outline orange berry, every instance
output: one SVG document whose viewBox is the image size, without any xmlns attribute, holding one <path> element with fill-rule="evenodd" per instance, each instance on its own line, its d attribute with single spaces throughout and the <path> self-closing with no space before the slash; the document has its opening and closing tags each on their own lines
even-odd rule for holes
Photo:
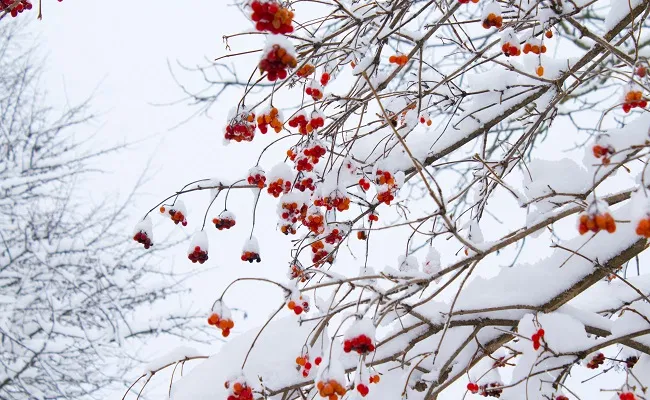
<svg viewBox="0 0 650 400">
<path fill-rule="evenodd" d="M 230 330 L 229 329 L 226 329 L 222 330 L 222 336 L 224 337 L 228 337 L 230 333 Z"/>
<path fill-rule="evenodd" d="M 296 305 L 294 301 L 292 300 L 290 301 L 289 301 L 287 305 L 289 309 L 293 310 L 294 309 Z"/>
<path fill-rule="evenodd" d="M 549 39 L 553 37 L 553 34 L 551 30 L 547 30 L 545 34 L 546 38 L 550 38 Z"/>
<path fill-rule="evenodd" d="M 536 70 L 536 74 L 541 77 L 542 76 L 544 75 L 544 67 L 540 65 L 541 66 L 538 66 Z"/>
<path fill-rule="evenodd" d="M 161 206 L 160 209 L 159 209 L 161 213 L 164 213 L 166 210 L 164 206 Z"/>
<path fill-rule="evenodd" d="M 241 384 L 242 383 L 236 382 L 233 386 L 233 390 L 235 394 L 240 394 L 243 388 Z"/>
<path fill-rule="evenodd" d="M 389 58 L 389 62 L 392 63 L 396 63 L 397 61 L 397 57 L 395 55 L 391 55 Z"/>
</svg>

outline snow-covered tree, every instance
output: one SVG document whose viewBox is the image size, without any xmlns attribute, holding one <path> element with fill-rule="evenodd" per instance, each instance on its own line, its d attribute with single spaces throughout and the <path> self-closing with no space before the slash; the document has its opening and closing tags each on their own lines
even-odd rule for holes
<svg viewBox="0 0 650 400">
<path fill-rule="evenodd" d="M 230 283 L 206 312 L 208 323 L 231 338 L 218 353 L 172 384 L 173 400 L 198 399 L 450 399 L 478 395 L 513 399 L 617 398 L 627 400 L 650 398 L 650 279 L 646 251 L 650 228 L 650 115 L 647 108 L 650 5 L 647 0 L 576 1 L 406 0 L 253 0 L 236 3 L 253 24 L 224 38 L 227 53 L 201 70 L 209 87 L 197 92 L 186 89 L 191 101 L 204 109 L 232 107 L 222 132 L 225 143 L 260 155 L 245 176 L 226 176 L 227 164 L 216 179 L 203 179 L 185 186 L 154 207 L 177 224 L 201 226 L 185 209 L 192 192 L 209 192 L 201 231 L 190 245 L 188 259 L 202 263 L 210 257 L 208 242 L 219 233 L 204 221 L 212 220 L 218 231 L 244 229 L 248 235 L 239 257 L 245 262 L 287 266 L 287 279 L 261 279 L 253 266 L 247 279 L 275 288 L 283 295 L 275 313 L 259 328 L 241 335 L 228 307 L 245 280 Z M 261 196 L 277 198 L 277 231 L 291 238 L 292 249 L 283 257 L 263 244 L 275 224 L 264 226 Z M 233 217 L 251 212 L 237 197 L 252 196 L 252 228 Z M 150 372 L 176 363 L 172 355 Z M 270 296 L 260 306 L 278 301 Z"/>
<path fill-rule="evenodd" d="M 185 293 L 179 276 L 174 274 L 170 264 L 160 257 L 159 250 L 146 256 L 130 247 L 130 235 L 125 235 L 123 222 L 128 215 L 129 207 L 106 200 L 103 204 L 91 204 L 79 187 L 79 181 L 101 179 L 101 174 L 92 171 L 91 161 L 114 149 L 96 150 L 82 132 L 88 128 L 85 124 L 91 117 L 85 104 L 59 112 L 48 105 L 48 96 L 41 90 L 40 71 L 41 60 L 28 46 L 32 42 L 23 25 L 5 19 L 0 26 L 0 399 L 79 399 L 104 398 L 112 390 L 125 390 L 125 377 L 140 360 L 139 351 L 144 343 L 160 335 L 181 335 L 190 338 L 205 339 L 195 317 L 172 300 Z M 164 240 L 151 249 L 170 247 Z"/>
</svg>

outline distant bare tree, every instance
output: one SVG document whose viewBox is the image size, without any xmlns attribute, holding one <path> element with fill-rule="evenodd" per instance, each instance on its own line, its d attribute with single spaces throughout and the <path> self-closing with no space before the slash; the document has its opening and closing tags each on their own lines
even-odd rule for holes
<svg viewBox="0 0 650 400">
<path fill-rule="evenodd" d="M 39 83 L 39 60 L 22 42 L 20 25 L 6 18 L 0 26 L 0 399 L 105 398 L 105 389 L 121 387 L 126 372 L 137 362 L 132 355 L 124 355 L 125 347 L 161 334 L 190 336 L 194 339 L 203 339 L 201 330 L 193 330 L 194 317 L 166 306 L 155 314 L 161 302 L 183 291 L 179 277 L 166 270 L 162 262 L 154 264 L 150 253 L 145 259 L 125 234 L 121 220 L 126 214 L 124 205 L 104 204 L 89 207 L 75 190 L 75 181 L 83 174 L 90 173 L 88 161 L 115 149 L 85 151 L 83 145 L 73 138 L 74 131 L 90 119 L 86 104 L 69 108 L 59 116 L 50 108 Z"/>
</svg>

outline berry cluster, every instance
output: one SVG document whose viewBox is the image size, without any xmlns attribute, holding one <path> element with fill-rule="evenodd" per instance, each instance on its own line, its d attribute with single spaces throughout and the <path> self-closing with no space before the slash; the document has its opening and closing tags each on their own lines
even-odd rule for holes
<svg viewBox="0 0 650 400">
<path fill-rule="evenodd" d="M 172 221 L 176 224 L 177 224 L 181 223 L 183 227 L 187 225 L 187 221 L 186 219 L 184 210 L 182 210 L 180 205 L 179 203 L 179 207 L 175 208 L 171 208 L 168 210 L 168 214 L 169 214 Z M 163 206 L 159 208 L 161 213 L 165 213 L 167 209 Z"/>
<path fill-rule="evenodd" d="M 537 332 L 533 334 L 531 340 L 532 338 L 533 346 L 534 350 L 538 350 L 541 346 L 541 341 L 543 340 L 545 332 L 544 329 L 539 328 Z"/>
<path fill-rule="evenodd" d="M 299 128 L 299 133 L 305 135 L 310 133 L 316 129 L 324 126 L 324 118 L 319 111 L 312 111 L 309 121 L 304 113 L 298 114 L 292 118 L 289 122 L 289 126 L 295 128 Z"/>
<path fill-rule="evenodd" d="M 216 313 L 212 313 L 208 319 L 208 324 L 216 327 L 222 331 L 222 337 L 229 337 L 230 331 L 234 326 L 234 322 L 229 318 L 224 318 L 220 317 L 220 315 Z"/>
<path fill-rule="evenodd" d="M 368 191 L 370 188 L 370 182 L 364 178 L 360 178 L 358 182 L 359 186 L 365 191 Z"/>
<path fill-rule="evenodd" d="M 432 125 L 432 121 L 429 116 L 421 115 L 419 119 L 420 123 L 423 124 L 427 124 L 425 125 L 430 126 Z"/>
<path fill-rule="evenodd" d="M 217 218 L 213 218 L 212 221 L 215 226 L 218 230 L 229 229 L 235 226 L 236 223 L 235 216 L 232 212 L 227 211 L 223 211 Z"/>
<path fill-rule="evenodd" d="M 635 400 L 637 399 L 633 392 L 624 392 L 620 394 L 619 395 L 619 399 L 622 400 Z"/>
<path fill-rule="evenodd" d="M 315 67 L 310 64 L 306 64 L 297 70 L 296 75 L 301 78 L 305 78 L 311 75 L 315 71 Z"/>
<path fill-rule="evenodd" d="M 261 262 L 261 258 L 259 254 L 255 252 L 249 251 L 243 251 L 241 256 L 241 260 L 244 261 L 249 261 L 247 262 L 251 263 L 254 261 L 259 262 L 257 263 Z"/>
<path fill-rule="evenodd" d="M 373 222 L 377 222 L 379 219 L 379 218 L 378 214 L 372 213 L 368 216 L 369 221 Z"/>
<path fill-rule="evenodd" d="M 324 89 L 322 85 L 320 85 L 314 80 L 313 80 L 306 86 L 305 90 L 305 94 L 306 94 L 311 97 L 314 101 L 318 101 L 322 99 L 324 95 L 323 93 Z"/>
<path fill-rule="evenodd" d="M 284 48 L 277 44 L 274 44 L 263 59 L 259 62 L 259 68 L 262 73 L 267 72 L 267 79 L 272 82 L 279 79 L 281 80 L 287 78 L 287 68 L 295 68 L 297 64 L 296 58 L 292 55 Z"/>
<path fill-rule="evenodd" d="M 326 72 L 323 72 L 322 76 L 321 74 L 320 82 L 322 86 L 326 86 L 329 82 L 331 78 L 330 74 Z"/>
<path fill-rule="evenodd" d="M 301 283 L 302 282 L 305 282 L 310 278 L 312 274 L 306 272 L 302 266 L 298 264 L 293 264 L 290 266 L 290 270 L 288 273 L 288 277 L 291 279 L 299 279 Z"/>
<path fill-rule="evenodd" d="M 499 29 L 502 27 L 502 21 L 503 23 L 502 16 L 501 16 L 494 13 L 489 13 L 485 19 L 484 17 L 482 24 L 483 28 L 488 29 L 492 28 L 490 27 L 495 27 Z"/>
<path fill-rule="evenodd" d="M 324 224 L 325 220 L 323 214 L 317 209 L 310 209 L 308 213 L 305 217 L 302 222 L 303 225 L 308 228 L 311 232 L 315 234 L 319 234 L 323 233 L 325 228 Z"/>
<path fill-rule="evenodd" d="M 625 95 L 623 104 L 622 108 L 625 113 L 630 113 L 631 109 L 639 107 L 644 109 L 647 105 L 647 100 L 643 96 L 642 92 L 637 90 L 629 90 Z"/>
<path fill-rule="evenodd" d="M 230 123 L 226 127 L 224 138 L 226 142 L 231 141 L 239 142 L 246 141 L 251 142 L 255 135 L 255 113 L 249 113 L 243 108 L 240 113 L 235 112 L 234 117 L 230 119 Z"/>
<path fill-rule="evenodd" d="M 532 52 L 534 54 L 538 55 L 542 53 L 545 53 L 547 50 L 546 46 L 540 43 L 536 42 L 528 42 L 524 44 L 523 51 L 524 54 L 529 54 L 527 53 Z"/>
<path fill-rule="evenodd" d="M 401 55 L 391 55 L 389 58 L 389 63 L 394 64 L 401 66 L 405 65 L 408 61 L 408 56 L 404 54 L 399 54 Z"/>
<path fill-rule="evenodd" d="M 344 211 L 349 209 L 350 205 L 350 198 L 336 190 L 333 197 L 329 196 L 322 198 L 316 198 L 314 201 L 314 205 L 321 207 L 326 207 L 328 211 L 334 209 L 340 212 Z"/>
<path fill-rule="evenodd" d="M 297 370 L 300 371 L 302 367 L 301 373 L 303 377 L 307 377 L 309 375 L 312 365 L 309 359 L 309 354 L 305 354 L 304 356 L 300 356 L 296 358 Z M 317 367 L 322 361 L 322 358 L 319 356 L 314 359 L 314 363 Z"/>
<path fill-rule="evenodd" d="M 311 243 L 312 255 L 312 260 L 313 264 L 317 267 L 321 265 L 326 262 L 332 264 L 334 261 L 334 256 L 325 248 L 325 244 L 320 240 Z"/>
<path fill-rule="evenodd" d="M 317 188 L 316 187 L 314 183 L 314 178 L 310 176 L 305 176 L 298 180 L 293 187 L 302 192 L 304 192 L 307 190 L 313 191 Z"/>
<path fill-rule="evenodd" d="M 198 262 L 199 264 L 203 264 L 204 262 L 208 260 L 208 254 L 207 250 L 203 250 L 200 246 L 195 246 L 193 250 L 193 251 L 188 254 L 188 259 L 190 260 L 194 263 Z"/>
<path fill-rule="evenodd" d="M 597 158 L 602 158 L 602 164 L 604 165 L 608 165 L 611 161 L 609 156 L 613 154 L 615 150 L 612 146 L 607 145 L 609 146 L 594 145 L 592 149 L 594 157 Z"/>
<path fill-rule="evenodd" d="M 636 363 L 638 362 L 639 358 L 635 356 L 631 356 L 625 359 L 625 361 L 626 367 L 629 369 L 633 368 Z"/>
<path fill-rule="evenodd" d="M 339 382 L 333 379 L 329 379 L 328 381 L 317 381 L 317 388 L 321 397 L 326 397 L 330 400 L 337 400 L 341 395 L 341 397 L 345 395 L 347 391 Z"/>
<path fill-rule="evenodd" d="M 25 0 L 20 1 L 14 6 L 15 0 L 0 0 L 0 12 L 9 12 L 14 19 L 19 14 L 27 10 L 31 10 L 33 6 L 29 1 Z M 61 1 L 63 0 L 58 0 Z"/>
<path fill-rule="evenodd" d="M 518 56 L 521 54 L 521 50 L 518 44 L 519 43 L 514 43 L 506 42 L 502 44 L 502 50 L 503 54 L 507 57 L 514 56 Z"/>
<path fill-rule="evenodd" d="M 294 299 L 289 300 L 286 307 L 293 311 L 296 315 L 300 315 L 303 312 L 309 312 L 309 305 L 308 298 L 303 298 L 303 296 L 299 296 L 299 298 L 294 300 Z"/>
<path fill-rule="evenodd" d="M 384 203 L 388 205 L 394 200 L 396 192 L 398 188 L 397 182 L 395 178 L 389 171 L 377 170 L 376 174 L 375 183 L 381 187 L 378 189 L 377 200 Z"/>
<path fill-rule="evenodd" d="M 470 3 L 470 0 L 459 0 L 457 1 L 461 4 L 466 4 Z M 471 0 L 472 3 L 477 3 L 480 1 L 478 0 Z"/>
<path fill-rule="evenodd" d="M 254 167 L 249 170 L 248 174 L 247 181 L 250 185 L 256 185 L 260 190 L 266 186 L 266 178 L 264 170 L 258 167 Z"/>
<path fill-rule="evenodd" d="M 281 194 L 286 193 L 290 193 L 292 185 L 291 181 L 287 180 L 286 181 L 282 178 L 278 178 L 272 182 L 268 185 L 267 192 L 276 198 L 278 198 Z"/>
<path fill-rule="evenodd" d="M 503 392 L 502 385 L 502 384 L 495 382 L 487 384 L 481 385 L 479 389 L 479 394 L 483 396 L 484 397 L 489 397 L 487 396 L 499 398 Z"/>
<path fill-rule="evenodd" d="M 227 400 L 253 400 L 253 393 L 251 388 L 247 385 L 245 381 L 241 382 L 238 381 L 233 383 L 232 385 L 227 381 L 224 385 L 226 389 L 229 389 Z"/>
<path fill-rule="evenodd" d="M 337 229 L 339 228 L 334 228 L 326 235 L 324 239 L 326 243 L 331 244 L 333 245 L 338 243 L 343 240 L 343 236 L 341 230 Z"/>
<path fill-rule="evenodd" d="M 302 221 L 306 216 L 308 207 L 304 203 L 296 201 L 294 197 L 281 202 L 279 206 L 280 207 L 279 212 L 281 220 L 281 232 L 286 235 L 291 234 L 295 234 L 296 230 L 293 225 L 300 220 Z"/>
<path fill-rule="evenodd" d="M 151 239 L 148 235 L 146 231 L 142 230 L 137 232 L 136 232 L 133 238 L 137 243 L 143 244 L 145 249 L 149 249 L 153 244 Z"/>
<path fill-rule="evenodd" d="M 593 357 L 589 361 L 586 366 L 589 369 L 598 369 L 600 365 L 604 364 L 605 358 L 605 357 L 603 353 L 599 353 Z"/>
<path fill-rule="evenodd" d="M 578 229 L 581 236 L 589 231 L 596 233 L 602 230 L 606 230 L 608 233 L 612 233 L 616 231 L 616 224 L 613 218 L 610 213 L 606 212 L 600 214 L 591 214 L 585 213 L 580 215 Z"/>
<path fill-rule="evenodd" d="M 359 354 L 366 354 L 374 351 L 375 347 L 373 343 L 371 338 L 364 334 L 355 337 L 344 341 L 344 352 L 348 353 L 354 350 Z"/>
<path fill-rule="evenodd" d="M 279 3 L 275 1 L 253 0 L 250 5 L 253 11 L 251 18 L 256 24 L 256 29 L 259 31 L 268 31 L 275 34 L 287 34 L 292 33 L 294 29 L 292 23 L 294 13 L 286 8 L 281 7 Z"/>
<path fill-rule="evenodd" d="M 257 124 L 259 129 L 262 134 L 266 134 L 268 131 L 268 126 L 270 126 L 276 133 L 280 133 L 282 129 L 283 123 L 279 112 L 277 108 L 272 107 L 268 113 L 264 113 L 257 117 Z"/>
<path fill-rule="evenodd" d="M 318 163 L 321 157 L 323 157 L 326 153 L 326 147 L 319 141 L 314 141 L 307 144 L 302 148 L 302 151 L 295 151 L 291 149 L 287 151 L 287 155 L 291 161 L 295 162 L 296 170 L 300 172 L 309 172 L 313 171 L 314 165 Z"/>
</svg>

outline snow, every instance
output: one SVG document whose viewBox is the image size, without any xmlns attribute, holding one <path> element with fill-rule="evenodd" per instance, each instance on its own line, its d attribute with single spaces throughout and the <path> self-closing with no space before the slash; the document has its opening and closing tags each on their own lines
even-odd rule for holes
<svg viewBox="0 0 650 400">
<path fill-rule="evenodd" d="M 260 376 L 268 391 L 305 380 L 295 372 L 295 358 L 301 354 L 303 347 L 318 322 L 304 322 L 300 325 L 294 316 L 290 316 L 270 323 L 261 333 L 243 369 L 244 374 L 250 378 L 247 382 L 256 382 Z M 226 398 L 226 390 L 222 384 L 233 375 L 241 372 L 240 368 L 252 343 L 261 329 L 256 328 L 234 338 L 216 354 L 199 364 L 181 379 L 173 384 L 172 391 L 172 400 L 208 400 Z M 320 347 L 324 343 L 318 342 L 316 346 Z M 319 352 L 314 348 L 314 355 Z"/>
<path fill-rule="evenodd" d="M 156 372 L 161 369 L 171 364 L 192 358 L 202 356 L 195 348 L 185 346 L 181 346 L 174 349 L 168 353 L 161 356 L 151 361 L 145 365 L 144 369 L 144 373 L 151 373 Z"/>
</svg>

